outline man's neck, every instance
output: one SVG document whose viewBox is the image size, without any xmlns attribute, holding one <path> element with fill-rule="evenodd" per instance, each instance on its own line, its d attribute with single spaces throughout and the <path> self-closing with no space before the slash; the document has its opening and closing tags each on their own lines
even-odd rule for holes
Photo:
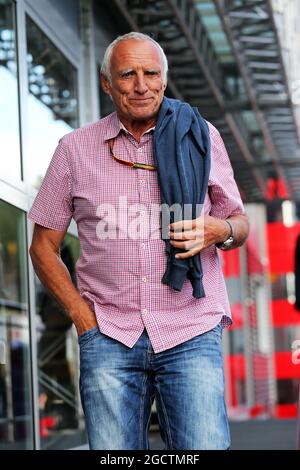
<svg viewBox="0 0 300 470">
<path fill-rule="evenodd" d="M 135 139 L 135 140 L 140 141 L 141 136 L 147 132 L 149 130 L 155 127 L 156 121 L 158 119 L 154 118 L 146 121 L 138 121 L 131 120 L 133 121 L 125 120 L 123 118 L 119 116 L 119 119 L 122 124 L 125 128 Z"/>
</svg>

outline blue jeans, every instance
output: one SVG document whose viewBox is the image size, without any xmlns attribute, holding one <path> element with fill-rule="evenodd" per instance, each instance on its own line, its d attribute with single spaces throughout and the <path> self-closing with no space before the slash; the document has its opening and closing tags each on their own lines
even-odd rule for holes
<svg viewBox="0 0 300 470">
<path fill-rule="evenodd" d="M 211 330 L 168 350 L 154 354 L 146 329 L 132 349 L 101 333 L 97 327 L 85 332 L 79 337 L 80 353 L 80 391 L 85 417 L 90 448 L 101 450 L 149 450 L 148 433 L 149 429 L 151 406 L 155 397 L 161 435 L 166 449 L 183 450 L 226 449 L 230 447 L 230 437 L 224 397 L 224 384 L 222 350 L 222 328 L 220 324 Z"/>
</svg>

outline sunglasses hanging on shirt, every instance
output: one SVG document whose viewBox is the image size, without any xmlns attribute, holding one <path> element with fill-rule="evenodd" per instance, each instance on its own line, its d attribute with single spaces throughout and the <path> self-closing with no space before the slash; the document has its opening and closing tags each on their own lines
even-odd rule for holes
<svg viewBox="0 0 300 470">
<path fill-rule="evenodd" d="M 118 162 L 129 167 L 137 169 L 142 169 L 146 170 L 155 171 L 156 169 L 155 165 L 141 163 L 137 162 L 133 162 L 124 160 L 121 159 L 115 155 L 113 149 L 115 140 L 114 138 L 107 141 L 109 142 L 110 152 L 113 158 Z"/>
</svg>

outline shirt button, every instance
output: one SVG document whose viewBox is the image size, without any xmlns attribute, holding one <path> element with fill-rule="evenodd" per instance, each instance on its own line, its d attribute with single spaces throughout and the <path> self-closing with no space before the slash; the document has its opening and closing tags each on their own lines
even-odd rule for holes
<svg viewBox="0 0 300 470">
<path fill-rule="evenodd" d="M 145 314 L 149 313 L 148 312 L 148 310 L 147 309 L 143 309 L 142 313 Z"/>
<path fill-rule="evenodd" d="M 143 278 L 142 276 L 142 280 L 145 284 L 147 282 L 147 278 L 145 275 Z"/>
<path fill-rule="evenodd" d="M 145 243 L 141 243 L 141 246 L 144 250 L 146 248 L 146 244 Z"/>
<path fill-rule="evenodd" d="M 141 187 L 142 186 L 144 186 L 146 182 L 145 180 L 140 180 Z"/>
</svg>

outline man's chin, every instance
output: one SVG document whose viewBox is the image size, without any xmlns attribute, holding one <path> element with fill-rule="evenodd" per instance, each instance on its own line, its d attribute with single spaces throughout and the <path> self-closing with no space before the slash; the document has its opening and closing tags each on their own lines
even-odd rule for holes
<svg viewBox="0 0 300 470">
<path fill-rule="evenodd" d="M 139 108 L 134 107 L 132 108 L 132 112 L 131 112 L 133 119 L 144 120 L 146 120 L 151 119 L 157 115 L 159 110 L 159 106 L 154 108 L 152 107 L 154 106 L 145 106 L 143 107 L 137 107 Z"/>
</svg>

